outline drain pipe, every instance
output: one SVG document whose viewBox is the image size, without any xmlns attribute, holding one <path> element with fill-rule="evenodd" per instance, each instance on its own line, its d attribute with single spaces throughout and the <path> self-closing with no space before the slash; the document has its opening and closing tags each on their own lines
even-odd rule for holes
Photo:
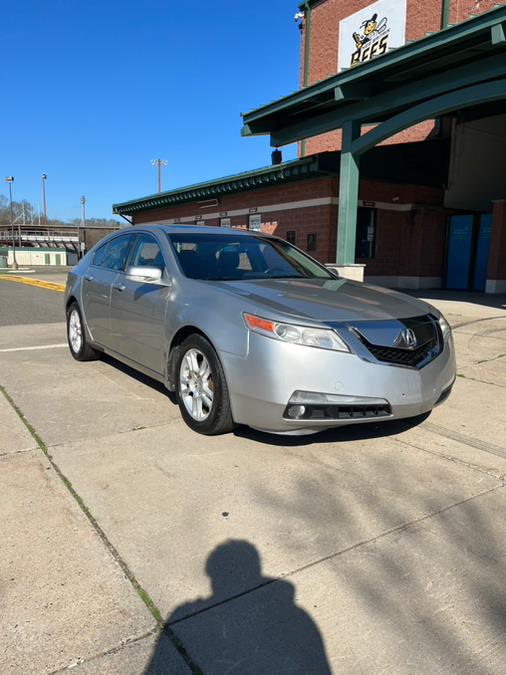
<svg viewBox="0 0 506 675">
<path fill-rule="evenodd" d="M 441 30 L 445 29 L 448 27 L 449 23 L 449 0 L 443 0 L 442 4 L 441 23 L 441 27 L 440 25 Z"/>
<path fill-rule="evenodd" d="M 303 80 L 303 88 L 307 87 L 309 83 L 309 73 L 310 51 L 311 16 L 311 8 L 308 1 L 304 2 L 305 13 L 304 36 L 304 57 Z M 301 157 L 305 157 L 306 153 L 306 141 L 305 139 L 301 141 Z"/>
<path fill-rule="evenodd" d="M 303 86 L 304 87 L 308 87 L 309 75 L 310 45 L 311 19 L 311 8 L 308 1 L 304 2 L 305 12 L 305 25 L 304 29 L 305 33 L 304 58 Z"/>
</svg>

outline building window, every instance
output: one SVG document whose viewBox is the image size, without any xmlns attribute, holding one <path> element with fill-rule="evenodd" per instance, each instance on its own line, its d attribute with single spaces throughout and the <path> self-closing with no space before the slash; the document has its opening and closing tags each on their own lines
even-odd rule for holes
<svg viewBox="0 0 506 675">
<path fill-rule="evenodd" d="M 287 231 L 286 236 L 286 241 L 291 244 L 295 245 L 296 241 L 296 231 Z"/>
<path fill-rule="evenodd" d="M 356 245 L 355 255 L 356 259 L 372 259 L 375 255 L 376 233 L 377 209 L 366 207 L 359 207 L 357 214 Z"/>
<path fill-rule="evenodd" d="M 229 217 L 222 217 L 220 220 L 220 226 L 230 228 L 231 226 L 231 218 Z"/>
<path fill-rule="evenodd" d="M 309 233 L 307 236 L 307 251 L 316 251 L 317 247 L 317 234 L 315 233 Z"/>
</svg>

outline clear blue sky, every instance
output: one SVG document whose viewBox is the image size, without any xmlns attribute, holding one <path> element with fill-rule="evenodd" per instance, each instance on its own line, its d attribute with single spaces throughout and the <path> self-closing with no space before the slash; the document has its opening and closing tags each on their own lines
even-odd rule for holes
<svg viewBox="0 0 506 675">
<path fill-rule="evenodd" d="M 149 160 L 160 157 L 170 162 L 164 171 L 163 188 L 167 189 L 269 164 L 271 150 L 268 137 L 244 139 L 240 137 L 241 113 L 298 89 L 299 32 L 293 19 L 299 0 L 258 0 L 254 2 L 223 0 L 217 2 L 162 0 L 19 0 L 3 3 L 0 36 L 2 72 L 2 102 L 0 106 L 0 168 L 3 194 L 7 194 L 3 176 L 15 175 L 14 198 L 40 202 L 40 175 L 48 173 L 46 188 L 48 216 L 63 218 L 78 217 L 80 194 L 86 194 L 89 217 L 111 217 L 111 203 L 157 192 L 156 173 Z M 284 159 L 295 158 L 296 148 L 284 148 Z"/>
</svg>

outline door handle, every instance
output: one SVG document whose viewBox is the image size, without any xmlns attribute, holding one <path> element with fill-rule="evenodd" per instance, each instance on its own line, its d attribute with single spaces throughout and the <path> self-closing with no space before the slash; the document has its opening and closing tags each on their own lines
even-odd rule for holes
<svg viewBox="0 0 506 675">
<path fill-rule="evenodd" d="M 92 281 L 94 277 L 92 276 L 94 275 L 89 274 L 85 274 L 84 277 L 85 280 L 88 281 Z"/>
<path fill-rule="evenodd" d="M 121 292 L 125 290 L 126 286 L 121 283 L 113 283 L 113 288 L 116 290 Z"/>
</svg>

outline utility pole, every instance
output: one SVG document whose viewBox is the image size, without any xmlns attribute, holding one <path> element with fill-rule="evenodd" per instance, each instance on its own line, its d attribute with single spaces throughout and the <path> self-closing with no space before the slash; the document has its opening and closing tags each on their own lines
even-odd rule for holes
<svg viewBox="0 0 506 675">
<path fill-rule="evenodd" d="M 15 242 L 14 225 L 13 210 L 12 201 L 12 184 L 14 181 L 14 176 L 9 176 L 5 178 L 5 180 L 9 186 L 10 211 L 11 225 L 12 248 L 13 252 L 13 263 L 12 268 L 17 271 L 18 267 L 16 256 Z"/>
<path fill-rule="evenodd" d="M 81 227 L 84 229 L 86 225 L 85 209 L 86 199 L 83 194 L 80 199 L 81 207 Z M 81 229 L 78 224 L 78 260 L 80 260 L 82 252 L 81 247 Z"/>
<path fill-rule="evenodd" d="M 168 163 L 167 160 L 159 159 L 154 159 L 150 161 L 152 162 L 151 163 L 155 168 L 155 165 L 158 169 L 158 193 L 162 192 L 161 187 L 161 168 L 167 166 Z"/>
<path fill-rule="evenodd" d="M 44 225 L 47 225 L 46 201 L 45 192 L 45 182 L 47 178 L 47 174 L 43 173 L 42 176 L 42 197 L 43 201 L 44 217 Z"/>
</svg>

